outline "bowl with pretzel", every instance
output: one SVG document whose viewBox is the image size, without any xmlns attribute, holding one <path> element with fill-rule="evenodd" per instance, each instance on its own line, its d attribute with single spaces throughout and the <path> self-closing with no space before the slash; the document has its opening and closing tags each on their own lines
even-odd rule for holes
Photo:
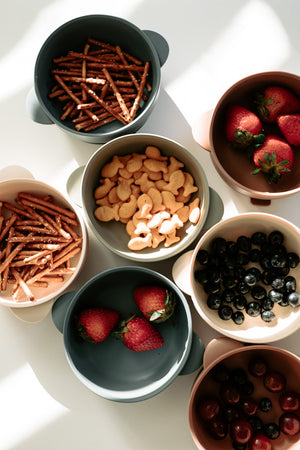
<svg viewBox="0 0 300 450">
<path fill-rule="evenodd" d="M 46 183 L 33 179 L 18 178 L 5 180 L 0 182 L 0 304 L 14 309 L 18 308 L 33 307 L 54 299 L 65 291 L 76 279 L 84 266 L 87 250 L 87 236 L 84 222 L 64 196 L 58 191 Z"/>
<path fill-rule="evenodd" d="M 146 262 L 160 261 L 174 256 L 191 244 L 203 228 L 208 214 L 210 197 L 210 192 L 205 172 L 197 159 L 182 145 L 170 139 L 158 135 L 137 133 L 119 137 L 105 144 L 92 155 L 84 170 L 81 187 L 81 196 L 84 216 L 92 231 L 99 241 L 119 256 L 132 260 Z"/>
<path fill-rule="evenodd" d="M 32 119 L 41 123 L 54 123 L 68 133 L 90 143 L 104 143 L 120 135 L 136 132 L 146 121 L 153 109 L 159 94 L 161 79 L 161 68 L 168 56 L 168 44 L 160 34 L 150 30 L 141 30 L 131 22 L 117 17 L 105 15 L 89 15 L 76 18 L 62 25 L 54 31 L 43 44 L 36 59 L 34 74 L 34 89 L 28 97 L 28 111 Z"/>
</svg>

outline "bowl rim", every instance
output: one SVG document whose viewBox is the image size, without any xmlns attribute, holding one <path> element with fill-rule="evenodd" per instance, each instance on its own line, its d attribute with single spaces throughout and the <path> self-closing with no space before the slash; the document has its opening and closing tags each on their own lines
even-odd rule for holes
<svg viewBox="0 0 300 450">
<path fill-rule="evenodd" d="M 163 136 L 151 133 L 137 133 L 120 136 L 108 142 L 96 150 L 87 162 L 82 176 L 81 189 L 81 201 L 84 214 L 88 224 L 95 237 L 111 251 L 116 254 L 122 257 L 133 261 L 144 262 L 152 262 L 161 261 L 172 257 L 181 252 L 194 242 L 203 228 L 208 215 L 210 204 L 210 196 L 208 180 L 201 164 L 187 148 L 174 140 Z M 95 228 L 92 222 L 84 201 L 84 194 L 88 180 L 88 173 L 95 160 L 102 151 L 117 143 L 129 140 L 131 139 L 142 140 L 153 139 L 154 141 L 163 141 L 168 143 L 184 151 L 197 168 L 200 174 L 204 186 L 202 203 L 204 204 L 204 211 L 200 222 L 196 229 L 184 243 L 180 241 L 166 250 L 165 254 L 155 256 L 155 254 L 149 255 L 139 252 L 134 253 L 129 250 L 126 253 L 110 245 Z M 158 142 L 152 144 L 159 146 Z"/>
<path fill-rule="evenodd" d="M 75 294 L 68 307 L 65 316 L 63 326 L 63 335 L 64 349 L 67 360 L 73 372 L 80 381 L 93 392 L 98 395 L 109 400 L 128 403 L 142 401 L 150 398 L 156 395 L 162 391 L 173 382 L 173 381 L 180 373 L 188 359 L 191 350 L 193 333 L 192 326 L 192 318 L 190 309 L 187 300 L 182 292 L 173 281 L 161 273 L 152 269 L 139 266 L 135 266 L 125 265 L 104 270 L 93 276 L 82 285 Z M 78 370 L 70 354 L 70 348 L 67 337 L 66 331 L 70 325 L 73 310 L 81 296 L 90 285 L 114 273 L 130 271 L 134 273 L 145 273 L 154 277 L 172 288 L 181 302 L 183 307 L 187 322 L 187 336 L 180 360 L 177 365 L 176 370 L 171 370 L 173 366 L 170 366 L 170 369 L 166 375 L 150 384 L 140 388 L 123 391 L 105 388 L 98 385 L 91 381 Z"/>
<path fill-rule="evenodd" d="M 256 73 L 243 77 L 230 86 L 222 95 L 219 99 L 213 110 L 213 111 L 209 127 L 209 137 L 212 160 L 217 171 L 220 175 L 227 183 L 233 189 L 252 198 L 266 200 L 278 199 L 298 193 L 300 190 L 300 186 L 296 188 L 285 191 L 277 192 L 259 191 L 247 187 L 234 179 L 223 167 L 219 160 L 213 144 L 213 137 L 215 120 L 219 110 L 220 106 L 222 106 L 224 100 L 238 87 L 248 81 L 258 79 L 263 76 L 274 77 L 281 76 L 298 79 L 300 83 L 300 76 L 296 74 L 284 71 L 280 71 L 265 71 Z"/>
<path fill-rule="evenodd" d="M 282 223 L 287 226 L 300 236 L 300 229 L 294 223 L 280 216 L 273 214 L 262 212 L 245 212 L 223 219 L 214 225 L 202 235 L 193 251 L 190 262 L 189 279 L 191 290 L 191 296 L 194 307 L 199 315 L 212 329 L 233 340 L 250 344 L 260 344 L 272 342 L 275 342 L 287 337 L 299 329 L 300 323 L 295 320 L 290 324 L 289 328 L 286 328 L 284 333 L 282 330 L 276 333 L 270 334 L 270 336 L 252 336 L 254 337 L 236 335 L 232 331 L 225 329 L 214 322 L 205 312 L 201 305 L 201 302 L 197 300 L 194 287 L 196 282 L 193 276 L 197 253 L 202 244 L 214 234 L 216 230 L 231 222 L 256 218 L 265 218 L 269 220 L 274 220 Z"/>
<path fill-rule="evenodd" d="M 76 213 L 79 224 L 82 240 L 82 247 L 76 269 L 73 274 L 71 274 L 68 280 L 56 291 L 51 293 L 46 296 L 34 301 L 30 301 L 18 302 L 16 301 L 3 299 L 0 294 L 0 305 L 16 309 L 23 308 L 28 308 L 41 305 L 49 301 L 53 301 L 59 296 L 63 294 L 76 280 L 84 266 L 86 260 L 88 247 L 88 236 L 86 226 L 82 216 L 74 207 L 64 194 L 54 187 L 43 181 L 31 178 L 23 178 L 21 177 L 17 178 L 12 178 L 0 180 L 0 192 L 3 185 L 11 184 L 14 185 L 15 183 L 26 184 L 33 187 L 29 190 L 37 191 L 40 185 L 51 192 L 69 208 Z M 24 190 L 28 190 L 27 186 Z"/>
<path fill-rule="evenodd" d="M 149 36 L 133 23 L 123 18 L 117 16 L 106 14 L 88 14 L 86 15 L 76 17 L 63 23 L 51 32 L 42 45 L 39 51 L 35 62 L 34 71 L 34 90 L 39 103 L 46 114 L 53 122 L 65 131 L 81 138 L 94 137 L 100 136 L 107 139 L 107 138 L 112 139 L 121 133 L 128 133 L 131 129 L 136 127 L 139 122 L 143 122 L 144 117 L 153 106 L 159 94 L 160 89 L 161 77 L 160 63 L 158 54 Z M 38 87 L 39 70 L 40 60 L 44 52 L 57 33 L 61 33 L 65 27 L 71 26 L 77 22 L 91 19 L 105 19 L 119 22 L 138 33 L 150 49 L 155 63 L 151 69 L 156 72 L 157 80 L 156 88 L 152 86 L 151 97 L 146 103 L 145 106 L 139 115 L 131 122 L 115 130 L 107 132 L 103 132 L 99 129 L 95 129 L 88 133 L 71 128 L 53 114 L 47 107 Z"/>
</svg>

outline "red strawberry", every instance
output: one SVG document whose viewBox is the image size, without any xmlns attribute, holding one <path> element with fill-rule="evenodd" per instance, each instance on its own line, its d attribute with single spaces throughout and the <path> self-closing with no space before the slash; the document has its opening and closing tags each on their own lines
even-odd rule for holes
<svg viewBox="0 0 300 450">
<path fill-rule="evenodd" d="M 283 174 L 290 172 L 290 170 L 294 162 L 294 152 L 290 145 L 283 139 L 273 135 L 267 136 L 264 145 L 253 152 L 253 158 L 254 164 L 258 167 L 251 174 L 256 174 L 262 171 L 268 184 L 272 182 L 277 183 Z"/>
<path fill-rule="evenodd" d="M 237 147 L 246 148 L 250 146 L 254 143 L 264 142 L 264 135 L 261 135 L 262 126 L 260 118 L 256 114 L 249 110 L 237 104 L 233 104 L 228 107 L 226 115 L 226 136 L 228 140 L 236 145 Z M 263 138 L 262 142 L 257 140 L 259 136 Z"/>
<path fill-rule="evenodd" d="M 265 88 L 263 92 L 256 94 L 255 104 L 257 104 L 257 108 L 258 114 L 263 121 L 271 123 L 276 122 L 278 115 L 284 114 L 288 114 L 300 112 L 300 101 L 295 95 L 295 94 L 288 89 L 280 86 L 270 86 Z"/>
<path fill-rule="evenodd" d="M 108 309 L 97 307 L 94 308 L 89 308 L 82 311 L 79 316 L 78 323 L 78 330 L 83 339 L 96 343 L 105 340 L 119 321 L 119 313 L 112 309 Z"/>
<path fill-rule="evenodd" d="M 147 351 L 155 349 L 161 347 L 164 343 L 163 337 L 160 334 L 154 327 L 146 318 L 133 315 L 127 320 L 121 322 L 119 331 L 113 332 L 113 336 L 117 338 L 121 338 L 125 346 L 131 350 L 136 351 Z"/>
<path fill-rule="evenodd" d="M 285 115 L 282 115 L 277 118 L 277 122 L 280 129 L 282 133 L 286 139 L 291 145 L 300 146 L 300 114 L 289 114 Z"/>
<path fill-rule="evenodd" d="M 167 290 L 161 287 L 157 286 L 142 286 L 135 288 L 133 295 L 134 300 L 144 316 L 149 320 L 154 322 L 162 322 L 167 320 L 173 314 L 175 306 L 175 298 L 174 293 Z"/>
</svg>

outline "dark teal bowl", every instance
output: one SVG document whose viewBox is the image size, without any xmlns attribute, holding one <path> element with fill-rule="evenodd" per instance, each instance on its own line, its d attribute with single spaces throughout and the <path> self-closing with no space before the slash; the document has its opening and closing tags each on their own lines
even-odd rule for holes
<svg viewBox="0 0 300 450">
<path fill-rule="evenodd" d="M 161 67 L 167 58 L 168 54 L 168 45 L 164 38 L 156 32 L 147 30 L 143 31 L 133 24 L 121 18 L 107 15 L 89 15 L 76 18 L 64 24 L 54 31 L 43 44 L 37 57 L 34 73 L 34 85 L 36 97 L 30 95 L 28 110 L 33 120 L 42 123 L 54 123 L 67 132 L 86 142 L 95 143 L 104 143 L 118 136 L 136 132 L 146 121 L 152 111 L 160 91 L 161 77 Z M 124 125 L 117 121 L 112 122 L 92 131 L 86 132 L 76 131 L 71 121 L 62 121 L 60 117 L 62 113 L 60 105 L 48 98 L 49 93 L 53 85 L 51 73 L 51 67 L 53 58 L 61 56 L 71 50 L 81 52 L 88 37 L 114 45 L 119 45 L 122 50 L 131 54 L 144 62 L 149 61 L 151 66 L 148 78 L 149 82 L 152 86 L 148 100 L 140 108 L 135 119 L 131 123 Z"/>
<path fill-rule="evenodd" d="M 136 266 L 125 266 L 107 270 L 93 277 L 78 291 L 65 294 L 59 298 L 53 306 L 52 315 L 55 325 L 63 334 L 66 357 L 74 373 L 85 386 L 98 395 L 113 401 L 126 402 L 135 402 L 147 399 L 157 394 L 167 387 L 179 374 L 190 373 L 201 366 L 204 348 L 200 339 L 193 333 L 190 309 L 184 296 L 174 283 L 164 276 L 152 270 Z M 121 341 L 109 336 L 106 340 L 96 344 L 86 342 L 79 337 L 76 327 L 76 318 L 83 308 L 99 306 L 113 308 L 120 312 L 121 318 L 126 318 L 132 313 L 141 314 L 133 299 L 133 290 L 137 285 L 153 284 L 159 285 L 173 291 L 177 301 L 174 314 L 168 321 L 155 325 L 164 339 L 163 346 L 154 350 L 142 352 L 135 352 L 126 348 Z"/>
</svg>

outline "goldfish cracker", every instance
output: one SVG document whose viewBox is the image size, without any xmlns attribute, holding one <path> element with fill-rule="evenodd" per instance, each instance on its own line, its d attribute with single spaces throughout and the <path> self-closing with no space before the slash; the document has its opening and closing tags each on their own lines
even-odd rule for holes
<svg viewBox="0 0 300 450">
<path fill-rule="evenodd" d="M 133 153 L 131 158 L 128 161 L 126 165 L 126 169 L 130 172 L 132 173 L 135 172 L 140 171 L 143 165 L 143 160 L 147 157 L 143 154 L 137 153 Z"/>
<path fill-rule="evenodd" d="M 94 194 L 95 199 L 98 199 L 106 196 L 111 189 L 115 186 L 115 182 L 111 181 L 109 178 L 105 178 L 103 181 L 103 183 L 95 189 Z"/>
<path fill-rule="evenodd" d="M 184 195 L 184 187 L 182 187 L 178 190 L 178 194 L 175 197 L 177 202 L 183 202 L 184 204 L 189 202 L 191 198 L 191 194 L 187 195 L 188 196 Z"/>
<path fill-rule="evenodd" d="M 134 235 L 134 231 L 136 227 L 135 226 L 132 219 L 130 219 L 126 224 L 126 232 L 127 232 L 129 236 L 133 236 Z"/>
<path fill-rule="evenodd" d="M 171 233 L 175 230 L 182 227 L 183 225 L 183 223 L 179 218 L 177 214 L 175 214 L 169 219 L 167 219 L 162 222 L 158 229 L 159 233 L 167 235 Z"/>
<path fill-rule="evenodd" d="M 145 154 L 148 158 L 152 159 L 161 160 L 163 161 L 168 159 L 168 157 L 167 156 L 163 156 L 160 151 L 156 146 L 149 146 L 151 145 L 147 146 L 145 150 Z"/>
<path fill-rule="evenodd" d="M 184 223 L 186 223 L 189 219 L 190 213 L 190 209 L 188 205 L 185 205 L 178 209 L 176 213 L 181 221 Z"/>
<path fill-rule="evenodd" d="M 155 214 L 157 212 L 161 211 L 165 209 L 165 204 L 164 206 L 162 196 L 159 190 L 155 188 L 150 188 L 147 192 L 147 196 L 148 194 L 152 201 L 152 205 L 151 214 Z"/>
<path fill-rule="evenodd" d="M 122 204 L 119 209 L 119 214 L 120 220 L 129 220 L 134 214 L 136 210 L 137 206 L 137 201 L 136 197 L 132 194 L 131 193 L 129 200 L 129 201 L 122 203 Z"/>
<path fill-rule="evenodd" d="M 149 229 L 153 229 L 157 228 L 161 225 L 163 221 L 170 218 L 170 214 L 168 212 L 164 211 L 160 211 L 153 215 L 151 219 L 148 221 L 147 225 Z M 189 211 L 189 208 L 188 209 Z"/>
<path fill-rule="evenodd" d="M 147 167 L 143 166 L 143 171 L 147 173 L 149 180 L 156 181 L 161 180 L 162 178 L 162 172 L 159 171 L 155 172 L 148 169 Z"/>
<path fill-rule="evenodd" d="M 112 206 L 100 206 L 96 209 L 94 213 L 97 219 L 103 222 L 106 222 L 114 220 L 118 221 L 119 220 L 118 209 L 119 211 L 119 206 L 120 205 L 116 204 Z"/>
<path fill-rule="evenodd" d="M 144 249 L 148 247 L 151 247 L 152 243 L 152 234 L 150 233 L 143 237 L 139 236 L 131 238 L 128 243 L 128 248 L 131 250 L 135 251 L 139 251 Z"/>
<path fill-rule="evenodd" d="M 156 230 L 155 228 L 151 230 L 152 238 L 152 248 L 157 248 L 160 244 L 162 242 L 166 239 L 166 236 L 159 233 L 157 229 Z"/>
<path fill-rule="evenodd" d="M 101 171 L 101 177 L 106 178 L 111 178 L 115 176 L 120 168 L 124 168 L 124 164 L 122 163 L 117 155 L 114 155 L 112 161 L 104 165 Z"/>
<path fill-rule="evenodd" d="M 151 210 L 153 205 L 151 198 L 148 194 L 142 194 L 137 200 L 137 206 L 138 210 L 135 215 L 136 218 L 141 219 L 149 219 L 153 216 L 150 213 Z"/>
<path fill-rule="evenodd" d="M 96 204 L 100 206 L 111 206 L 111 203 L 109 202 L 108 195 L 107 195 L 104 197 L 100 198 L 95 201 Z"/>
<path fill-rule="evenodd" d="M 117 186 L 114 186 L 109 192 L 107 195 L 108 200 L 110 204 L 112 204 L 120 202 L 120 199 L 117 193 Z"/>
<path fill-rule="evenodd" d="M 118 173 L 122 178 L 129 179 L 132 177 L 132 173 L 130 172 L 125 168 L 120 168 L 122 169 L 119 169 Z"/>
<path fill-rule="evenodd" d="M 187 172 L 184 172 L 185 181 L 184 182 L 183 186 L 184 190 L 183 195 L 186 196 L 198 191 L 198 187 L 194 185 L 194 180 L 191 174 Z"/>
<path fill-rule="evenodd" d="M 171 213 L 169 214 L 175 214 L 177 210 L 184 206 L 183 202 L 177 202 L 175 196 L 172 192 L 166 191 L 162 191 L 161 193 L 163 200 L 163 202 L 165 206 L 167 211 Z"/>
<path fill-rule="evenodd" d="M 165 181 L 169 181 L 171 174 L 177 170 L 183 168 L 184 166 L 184 164 L 180 161 L 178 161 L 175 157 L 171 156 L 170 155 L 170 160 L 167 173 L 164 174 L 163 177 Z"/>
<path fill-rule="evenodd" d="M 165 187 L 168 183 L 165 180 L 161 179 L 157 181 L 155 181 L 155 186 L 159 191 L 163 191 Z"/>
<path fill-rule="evenodd" d="M 180 237 L 176 235 L 176 230 L 173 230 L 171 233 L 166 235 L 166 238 L 164 244 L 165 247 L 169 247 L 175 243 L 179 241 L 180 241 Z"/>
<path fill-rule="evenodd" d="M 128 200 L 132 192 L 131 191 L 131 185 L 133 182 L 134 181 L 133 178 L 127 179 L 120 177 L 118 179 L 117 189 L 116 191 L 118 196 L 120 200 L 124 201 Z"/>
<path fill-rule="evenodd" d="M 145 168 L 150 171 L 153 172 L 158 172 L 167 173 L 168 169 L 167 168 L 167 161 L 162 161 L 154 159 L 146 158 L 143 163 Z"/>
<path fill-rule="evenodd" d="M 185 176 L 183 172 L 180 169 L 176 170 L 170 175 L 169 181 L 163 189 L 171 192 L 175 195 L 177 195 L 180 188 L 183 187 L 185 180 Z"/>
<path fill-rule="evenodd" d="M 150 231 L 151 231 L 147 225 L 147 223 L 143 221 L 139 221 L 137 224 L 135 230 L 134 228 L 133 236 L 138 235 L 145 235 L 150 233 Z"/>
<path fill-rule="evenodd" d="M 190 203 L 189 207 L 190 211 L 189 212 L 189 219 L 191 223 L 196 224 L 198 221 L 200 217 L 200 206 L 199 208 L 200 201 L 199 197 L 197 197 Z"/>
<path fill-rule="evenodd" d="M 143 193 L 147 193 L 148 191 L 151 187 L 155 187 L 155 185 L 153 181 L 149 180 L 148 175 L 147 173 L 143 173 L 139 178 L 135 180 L 135 184 L 139 185 L 141 190 Z"/>
</svg>

